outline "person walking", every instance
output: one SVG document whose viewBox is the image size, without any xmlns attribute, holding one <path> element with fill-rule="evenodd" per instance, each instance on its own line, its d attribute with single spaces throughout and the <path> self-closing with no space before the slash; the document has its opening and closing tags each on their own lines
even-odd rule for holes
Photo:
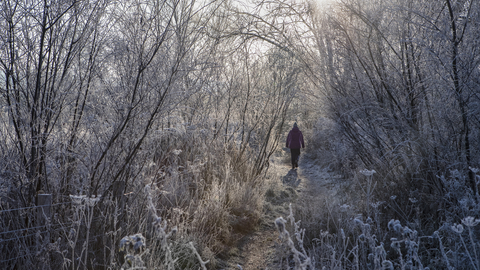
<svg viewBox="0 0 480 270">
<path fill-rule="evenodd" d="M 290 131 L 287 137 L 286 144 L 286 148 L 290 148 L 291 154 L 292 169 L 294 169 L 298 166 L 298 162 L 300 154 L 300 148 L 305 148 L 305 146 L 302 132 L 300 130 L 298 127 L 296 122 L 295 122 L 293 127 Z"/>
</svg>

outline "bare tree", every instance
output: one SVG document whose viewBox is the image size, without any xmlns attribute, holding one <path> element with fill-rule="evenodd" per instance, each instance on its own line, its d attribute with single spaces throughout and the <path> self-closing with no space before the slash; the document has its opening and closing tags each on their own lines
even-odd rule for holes
<svg viewBox="0 0 480 270">
<path fill-rule="evenodd" d="M 8 107 L 8 115 L 13 126 L 12 143 L 9 147 L 11 151 L 15 151 L 20 158 L 20 167 L 17 172 L 25 175 L 27 182 L 22 181 L 21 186 L 28 187 L 28 193 L 25 202 L 26 206 L 32 202 L 35 191 L 43 190 L 50 191 L 52 187 L 49 179 L 48 160 L 52 150 L 52 134 L 60 130 L 59 121 L 67 111 L 68 103 L 72 95 L 80 95 L 76 88 L 87 81 L 89 76 L 75 77 L 74 73 L 75 68 L 82 68 L 83 64 L 78 66 L 75 60 L 84 57 L 89 48 L 95 48 L 96 25 L 104 11 L 106 4 L 102 1 L 96 1 L 90 6 L 82 2 L 54 2 L 42 1 L 33 3 L 21 1 L 4 1 L 2 5 L 2 23 L 7 31 L 2 32 L 2 55 L 0 62 L 5 79 L 2 89 L 2 102 Z M 94 50 L 89 53 L 94 57 Z M 86 46 L 87 42 L 92 46 Z"/>
</svg>

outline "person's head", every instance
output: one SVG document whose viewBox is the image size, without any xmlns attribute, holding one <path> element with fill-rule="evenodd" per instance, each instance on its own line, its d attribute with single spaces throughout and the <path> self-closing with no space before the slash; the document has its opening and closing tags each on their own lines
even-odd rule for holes
<svg viewBox="0 0 480 270">
<path fill-rule="evenodd" d="M 298 128 L 296 121 L 293 126 L 294 128 Z"/>
</svg>

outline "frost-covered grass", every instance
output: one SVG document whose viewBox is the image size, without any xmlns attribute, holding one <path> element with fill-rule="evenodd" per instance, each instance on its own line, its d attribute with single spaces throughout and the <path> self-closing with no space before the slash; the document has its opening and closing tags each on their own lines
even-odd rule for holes
<svg viewBox="0 0 480 270">
<path fill-rule="evenodd" d="M 153 241 L 149 241 L 152 247 L 148 248 L 146 238 L 140 233 L 123 237 L 120 241 L 119 247 L 119 251 L 124 253 L 124 262 L 120 269 L 147 269 L 151 268 L 170 269 L 176 269 L 178 266 L 177 262 L 181 260 L 185 260 L 185 257 L 180 257 L 180 253 L 173 251 L 174 245 L 180 244 L 171 239 L 178 233 L 178 228 L 175 226 L 169 230 L 167 228 L 168 223 L 156 214 L 157 210 L 153 202 L 150 185 L 145 186 L 145 193 L 147 197 L 147 205 L 154 230 L 152 237 Z M 190 261 L 192 256 L 197 258 L 200 269 L 205 270 L 209 260 L 204 261 L 192 242 L 183 245 L 183 249 L 191 249 Z M 143 258 L 150 258 L 151 261 L 147 264 Z M 195 263 L 191 262 L 192 266 Z"/>
<path fill-rule="evenodd" d="M 283 262 L 282 269 L 480 269 L 480 255 L 479 204 L 475 201 L 475 197 L 465 189 L 465 177 L 459 177 L 458 173 L 453 173 L 454 177 L 450 178 L 442 177 L 442 181 L 448 190 L 445 197 L 439 199 L 447 207 L 443 209 L 443 221 L 436 223 L 428 220 L 429 215 L 424 214 L 419 200 L 412 197 L 405 203 L 392 195 L 388 201 L 378 201 L 373 195 L 373 191 L 380 179 L 377 179 L 373 170 L 362 170 L 357 175 L 358 181 L 348 187 L 348 192 L 344 193 L 340 190 L 334 196 L 328 189 L 340 189 L 340 181 L 335 187 L 323 185 L 311 186 L 308 195 L 296 202 L 287 219 L 290 223 L 279 217 L 276 222 L 280 237 L 284 244 L 280 252 Z M 326 179 L 315 179 L 320 182 Z"/>
<path fill-rule="evenodd" d="M 354 155 L 353 148 L 346 147 L 332 121 L 321 119 L 314 130 L 307 136 L 307 156 L 302 165 L 303 175 L 308 178 L 309 186 L 305 189 L 306 193 L 297 199 L 293 205 L 288 220 L 295 218 L 295 226 L 285 226 L 289 234 L 280 231 L 286 253 L 280 257 L 285 263 L 281 265 L 283 269 L 480 269 L 480 202 L 478 194 L 473 194 L 469 181 L 468 172 L 453 170 L 426 178 L 410 179 L 403 172 L 416 170 L 409 168 L 388 169 L 388 162 L 378 163 L 380 167 L 367 169 L 363 162 Z M 294 258 L 305 247 L 304 258 L 300 261 Z M 480 177 L 476 168 L 469 168 L 479 183 Z M 304 264 L 309 260 L 311 265 Z"/>
<path fill-rule="evenodd" d="M 133 191 L 138 199 L 128 206 L 128 212 L 135 216 L 140 212 L 140 224 L 128 223 L 126 236 L 141 233 L 145 237 L 148 250 L 141 258 L 146 269 L 215 269 L 222 264 L 215 256 L 236 243 L 236 235 L 253 230 L 260 219 L 263 199 L 263 184 L 251 174 L 251 160 L 239 153 L 235 147 L 225 148 L 223 144 L 204 137 L 200 134 L 170 134 L 161 137 L 152 147 L 156 152 L 154 162 L 150 168 L 150 173 Z"/>
<path fill-rule="evenodd" d="M 16 267 L 35 270 L 40 264 L 42 269 L 181 269 L 215 269 L 222 266 L 222 261 L 216 257 L 219 253 L 235 245 L 240 236 L 255 229 L 262 214 L 264 185 L 260 178 L 254 176 L 251 156 L 248 147 L 243 154 L 238 148 L 221 140 L 214 140 L 206 130 L 172 130 L 156 134 L 145 144 L 145 150 L 134 165 L 142 169 L 132 177 L 124 189 L 115 190 L 115 184 L 105 197 L 74 194 L 67 196 L 66 201 L 57 207 L 52 207 L 52 214 L 48 223 L 49 239 L 56 240 L 51 244 L 43 244 L 45 239 L 39 239 L 35 245 L 35 235 L 14 242 L 9 240 L 2 248 L 16 244 L 16 254 L 0 255 L 1 269 L 10 269 Z M 19 227 L 11 234 L 4 234 L 5 238 L 13 239 L 23 234 L 24 219 L 20 217 L 16 220 L 2 220 L 2 231 L 13 225 Z M 89 187 L 78 187 L 83 190 Z"/>
</svg>

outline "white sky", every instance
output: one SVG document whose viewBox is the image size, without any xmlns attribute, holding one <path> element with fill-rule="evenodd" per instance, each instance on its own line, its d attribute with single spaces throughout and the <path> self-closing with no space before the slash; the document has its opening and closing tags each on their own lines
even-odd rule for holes
<svg viewBox="0 0 480 270">
<path fill-rule="evenodd" d="M 317 3 L 319 8 L 322 8 L 322 6 L 325 6 L 332 3 L 333 2 L 337 0 L 310 0 Z"/>
</svg>

